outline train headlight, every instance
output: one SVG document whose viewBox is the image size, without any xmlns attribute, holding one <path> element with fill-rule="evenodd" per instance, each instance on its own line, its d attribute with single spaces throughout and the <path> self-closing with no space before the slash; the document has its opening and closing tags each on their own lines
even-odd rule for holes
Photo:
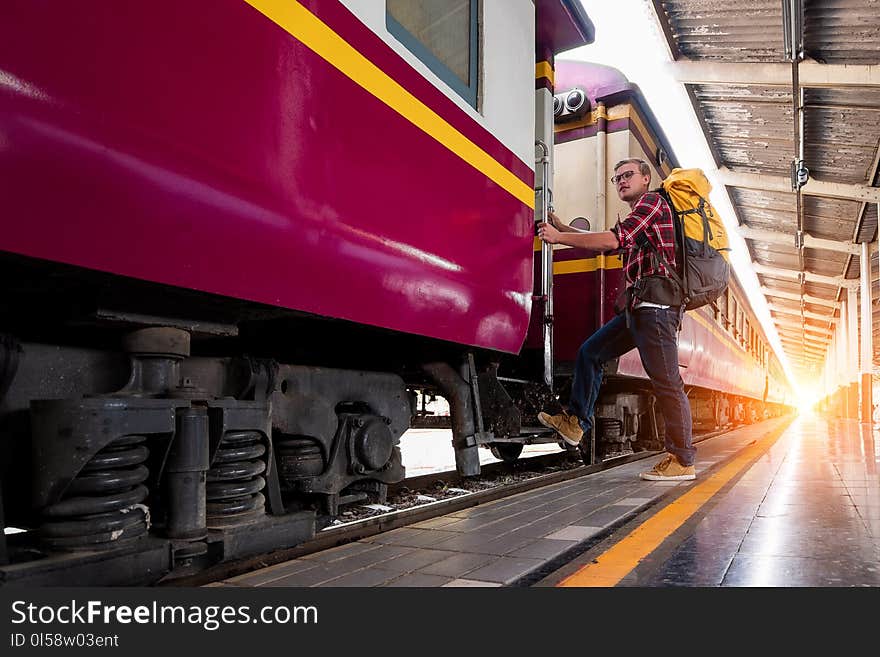
<svg viewBox="0 0 880 657">
<path fill-rule="evenodd" d="M 555 120 L 559 122 L 571 121 L 582 117 L 590 110 L 590 103 L 586 92 L 580 88 L 576 88 L 556 94 L 553 99 L 553 110 Z"/>
<path fill-rule="evenodd" d="M 565 107 L 569 112 L 577 114 L 583 109 L 586 104 L 587 100 L 586 94 L 581 89 L 574 89 L 567 94 L 565 100 Z"/>
</svg>

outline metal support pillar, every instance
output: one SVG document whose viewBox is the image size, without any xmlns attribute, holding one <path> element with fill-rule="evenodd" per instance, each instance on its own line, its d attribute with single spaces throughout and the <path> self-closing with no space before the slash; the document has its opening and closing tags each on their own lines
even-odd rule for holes
<svg viewBox="0 0 880 657">
<path fill-rule="evenodd" d="M 860 268 L 861 335 L 860 365 L 861 377 L 861 422 L 871 423 L 873 414 L 872 391 L 872 362 L 873 358 L 872 331 L 871 266 L 871 251 L 869 243 L 863 241 L 861 245 Z"/>
<path fill-rule="evenodd" d="M 831 342 L 829 346 L 828 353 L 823 371 L 823 386 L 824 390 L 823 403 L 823 411 L 829 415 L 833 415 L 835 411 L 834 406 L 834 396 L 837 386 L 838 368 L 837 368 L 841 326 L 839 321 L 835 326 Z"/>
<path fill-rule="evenodd" d="M 850 419 L 859 419 L 858 409 L 859 395 L 859 368 L 858 347 L 859 343 L 858 314 L 858 305 L 857 290 L 850 286 L 847 290 L 847 351 L 846 370 L 848 374 L 847 410 L 846 417 Z"/>
<path fill-rule="evenodd" d="M 841 301 L 840 312 L 840 319 L 836 355 L 834 401 L 834 416 L 842 418 L 846 417 L 846 392 L 848 385 L 847 356 L 848 352 L 847 345 L 848 330 L 847 299 L 845 298 Z"/>
</svg>

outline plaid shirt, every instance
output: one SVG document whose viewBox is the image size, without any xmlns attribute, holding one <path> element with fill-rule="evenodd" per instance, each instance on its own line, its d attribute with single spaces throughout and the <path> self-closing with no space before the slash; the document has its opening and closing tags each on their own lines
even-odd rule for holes
<svg viewBox="0 0 880 657">
<path fill-rule="evenodd" d="M 638 200 L 629 214 L 610 229 L 616 236 L 620 245 L 620 251 L 625 251 L 624 266 L 627 288 L 642 276 L 657 275 L 668 276 L 667 268 L 652 250 L 640 247 L 637 242 L 645 238 L 664 255 L 670 265 L 675 266 L 674 229 L 672 212 L 666 202 L 657 192 L 646 192 Z"/>
</svg>

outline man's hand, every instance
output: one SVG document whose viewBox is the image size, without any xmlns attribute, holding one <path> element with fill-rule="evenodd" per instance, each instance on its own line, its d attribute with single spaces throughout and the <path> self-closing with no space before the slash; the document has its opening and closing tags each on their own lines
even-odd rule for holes
<svg viewBox="0 0 880 657">
<path fill-rule="evenodd" d="M 556 215 L 552 212 L 549 212 L 548 215 L 549 222 L 552 226 L 558 230 L 562 231 L 564 225 L 561 219 Z"/>
<path fill-rule="evenodd" d="M 542 222 L 538 226 L 538 237 L 545 242 L 549 244 L 555 244 L 560 243 L 560 232 L 550 224 Z"/>
</svg>

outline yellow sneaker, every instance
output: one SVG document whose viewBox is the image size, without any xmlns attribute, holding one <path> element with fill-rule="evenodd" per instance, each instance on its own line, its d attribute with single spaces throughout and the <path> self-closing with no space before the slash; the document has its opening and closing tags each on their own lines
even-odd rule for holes
<svg viewBox="0 0 880 657">
<path fill-rule="evenodd" d="M 665 457 L 659 462 L 649 471 L 640 473 L 640 478 L 645 480 L 656 481 L 678 481 L 693 480 L 696 478 L 694 465 L 686 466 L 681 465 L 677 459 L 673 454 L 667 453 Z"/>
<path fill-rule="evenodd" d="M 568 444 L 572 446 L 576 446 L 580 443 L 583 436 L 583 431 L 581 428 L 577 417 L 566 413 L 554 415 L 550 415 L 544 412 L 539 412 L 538 419 L 542 425 L 555 430 L 563 439 Z"/>
</svg>

